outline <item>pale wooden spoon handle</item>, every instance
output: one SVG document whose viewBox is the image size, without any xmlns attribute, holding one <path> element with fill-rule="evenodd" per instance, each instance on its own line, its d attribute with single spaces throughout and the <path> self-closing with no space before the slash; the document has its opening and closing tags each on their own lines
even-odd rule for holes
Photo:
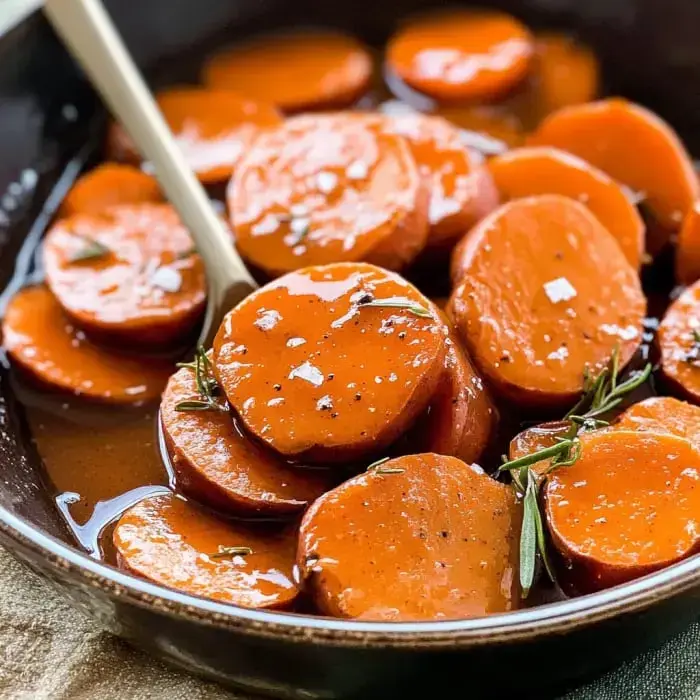
<svg viewBox="0 0 700 700">
<path fill-rule="evenodd" d="M 208 308 L 201 339 L 208 345 L 223 314 L 257 286 L 231 243 L 229 235 L 210 203 L 206 194 L 184 159 L 157 106 L 100 0 L 46 0 L 44 10 L 52 24 L 81 65 L 113 113 L 124 126 L 140 150 L 154 166 L 156 176 L 167 196 L 190 231 L 198 251 L 205 263 L 208 285 Z"/>
</svg>

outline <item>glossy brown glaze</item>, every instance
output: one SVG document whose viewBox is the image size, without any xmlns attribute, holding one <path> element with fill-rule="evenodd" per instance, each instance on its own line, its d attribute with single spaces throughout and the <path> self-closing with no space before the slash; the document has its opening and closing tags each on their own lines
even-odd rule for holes
<svg viewBox="0 0 700 700">
<path fill-rule="evenodd" d="M 336 617 L 381 620 L 457 619 L 514 609 L 518 605 L 517 550 L 520 514 L 512 489 L 491 479 L 481 469 L 452 458 L 428 453 L 397 458 L 350 480 L 319 499 L 303 517 L 297 560 L 301 578 L 321 610 Z"/>
<path fill-rule="evenodd" d="M 597 590 L 618 584 L 659 569 L 692 554 L 700 549 L 700 532 L 697 526 L 697 515 L 700 510 L 700 452 L 688 441 L 673 435 L 616 430 L 595 432 L 581 436 L 582 456 L 574 465 L 552 472 L 545 488 L 546 515 L 553 543 L 566 561 L 567 575 L 581 591 Z"/>
<path fill-rule="evenodd" d="M 488 167 L 503 201 L 540 194 L 559 194 L 578 200 L 589 209 L 616 239 L 631 265 L 636 269 L 640 269 L 644 247 L 645 226 L 641 216 L 620 185 L 604 172 L 577 157 L 558 149 L 545 147 L 529 147 L 510 151 L 489 161 Z"/>
<path fill-rule="evenodd" d="M 278 452 L 291 458 L 334 462 L 368 458 L 378 453 L 402 434 L 427 405 L 436 388 L 443 365 L 447 329 L 438 312 L 418 290 L 398 276 L 370 265 L 343 263 L 310 268 L 287 275 L 255 292 L 227 315 L 214 342 L 214 366 L 222 388 L 231 405 L 251 433 Z M 418 304 L 422 317 L 402 307 L 362 306 L 368 303 Z"/>
<path fill-rule="evenodd" d="M 697 282 L 682 293 L 669 307 L 658 329 L 657 339 L 661 357 L 661 369 L 666 379 L 677 392 L 695 402 L 700 402 L 700 360 L 696 356 L 700 351 L 700 345 L 695 338 L 694 332 L 700 333 L 700 282 Z"/>
<path fill-rule="evenodd" d="M 209 185 L 226 182 L 246 152 L 262 130 L 281 124 L 281 116 L 271 104 L 256 101 L 227 90 L 214 90 L 192 87 L 169 88 L 155 95 L 158 105 L 186 160 L 201 182 Z M 135 145 L 121 125 L 112 123 L 107 142 L 108 156 L 138 164 L 142 159 Z"/>
<path fill-rule="evenodd" d="M 286 465 L 276 456 L 260 447 L 244 434 L 234 418 L 228 411 L 177 411 L 177 404 L 199 396 L 193 370 L 184 367 L 174 374 L 169 381 L 161 402 L 161 417 L 165 439 L 179 489 L 198 501 L 234 515 L 287 515 L 299 512 L 331 486 L 331 481 L 323 471 L 306 469 Z"/>
<path fill-rule="evenodd" d="M 62 204 L 60 214 L 67 217 L 77 214 L 98 214 L 108 207 L 124 204 L 159 202 L 164 200 L 159 185 L 155 178 L 130 165 L 117 163 L 103 163 L 80 177 L 71 189 Z"/>
<path fill-rule="evenodd" d="M 654 113 L 638 105 L 618 98 L 564 108 L 544 120 L 530 140 L 532 144 L 553 146 L 577 155 L 639 193 L 660 224 L 669 231 L 677 230 L 693 202 L 700 194 L 700 184 L 692 166 L 692 162 L 683 144 L 670 126 Z"/>
<path fill-rule="evenodd" d="M 349 106 L 367 90 L 372 72 L 372 63 L 367 49 L 351 36 L 330 30 L 298 31 L 258 36 L 216 54 L 208 60 L 203 71 L 203 80 L 210 87 L 225 90 L 232 90 L 255 99 L 272 103 L 287 112 Z"/>
<path fill-rule="evenodd" d="M 412 87 L 440 101 L 449 102 L 489 101 L 506 93 L 525 78 L 534 52 L 533 38 L 528 29 L 513 17 L 496 11 L 452 10 L 421 17 L 405 24 L 390 41 L 387 47 L 387 68 Z"/>
<path fill-rule="evenodd" d="M 450 304 L 451 314 L 477 367 L 503 396 L 524 405 L 561 405 L 573 400 L 582 389 L 584 367 L 596 375 L 608 362 L 614 349 L 619 346 L 622 366 L 629 361 L 640 342 L 646 302 L 635 270 L 629 265 L 615 239 L 582 204 L 557 194 L 519 199 L 504 205 L 472 229 L 462 247 L 460 266 L 467 273 L 453 293 Z"/>
<path fill-rule="evenodd" d="M 194 250 L 192 239 L 172 207 L 164 204 L 119 205 L 95 215 L 79 215 L 56 222 L 47 233 L 43 249 L 47 284 L 67 314 L 82 328 L 96 337 L 117 343 L 163 346 L 181 340 L 202 317 L 206 293 L 203 263 Z M 86 259 L 75 259 L 98 244 L 102 252 Z"/>
<path fill-rule="evenodd" d="M 168 361 L 135 357 L 94 344 L 64 315 L 59 304 L 45 286 L 24 288 L 12 298 L 6 310 L 2 325 L 4 347 L 13 362 L 44 388 L 111 403 L 122 404 L 146 403 L 159 397 L 172 371 L 172 363 Z"/>
<path fill-rule="evenodd" d="M 272 276 L 310 265 L 350 261 L 366 261 L 394 270 L 402 269 L 420 253 L 428 237 L 428 188 L 404 139 L 384 132 L 377 126 L 377 119 L 358 115 L 338 113 L 327 115 L 301 116 L 289 120 L 281 127 L 261 137 L 242 163 L 228 190 L 228 204 L 238 250 L 248 262 Z"/>
<path fill-rule="evenodd" d="M 480 159 L 466 147 L 459 129 L 440 117 L 431 116 L 415 113 L 386 117 L 383 128 L 387 131 L 404 137 L 408 142 L 421 174 L 427 179 L 430 193 L 429 218 L 430 229 L 427 244 L 428 250 L 449 251 L 464 233 L 498 205 L 499 198 L 490 173 L 481 166 Z"/>
<path fill-rule="evenodd" d="M 283 608 L 291 605 L 298 593 L 292 578 L 296 533 L 293 529 L 282 532 L 261 534 L 241 523 L 220 520 L 174 495 L 163 495 L 145 499 L 124 514 L 115 528 L 113 538 L 120 566 L 134 574 L 169 587 L 179 589 L 195 595 L 246 607 L 265 608 Z M 251 554 L 234 556 L 218 556 L 220 547 L 250 547 Z"/>
</svg>

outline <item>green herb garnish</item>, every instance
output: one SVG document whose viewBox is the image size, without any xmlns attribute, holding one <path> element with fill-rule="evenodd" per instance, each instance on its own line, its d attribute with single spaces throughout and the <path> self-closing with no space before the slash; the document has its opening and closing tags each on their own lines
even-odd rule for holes
<svg viewBox="0 0 700 700">
<path fill-rule="evenodd" d="M 537 557 L 539 556 L 550 579 L 555 580 L 547 551 L 543 517 L 539 507 L 539 494 L 549 475 L 557 469 L 573 465 L 581 457 L 582 445 L 578 435 L 608 425 L 607 421 L 601 418 L 618 406 L 625 397 L 645 382 L 651 374 L 652 366 L 648 363 L 642 371 L 635 372 L 624 382 L 619 383 L 619 348 L 615 348 L 608 367 L 605 367 L 594 380 L 586 369 L 584 376 L 584 389 L 581 398 L 565 416 L 562 434 L 554 445 L 510 461 L 505 459 L 499 470 L 511 472 L 514 487 L 523 500 L 523 518 L 521 531 L 519 575 L 523 598 L 527 597 L 535 579 Z M 531 467 L 549 459 L 549 465 L 544 469 L 536 471 Z"/>
<path fill-rule="evenodd" d="M 194 372 L 198 396 L 181 401 L 175 405 L 175 411 L 199 411 L 216 410 L 224 412 L 228 410 L 226 406 L 218 400 L 220 390 L 213 372 L 213 367 L 203 347 L 199 346 L 196 351 L 193 362 L 176 364 L 178 368 L 185 368 Z"/>
<path fill-rule="evenodd" d="M 697 363 L 700 358 L 700 331 L 696 329 L 691 330 L 693 343 L 688 351 L 683 356 L 684 361 L 693 364 Z"/>
<path fill-rule="evenodd" d="M 233 557 L 238 556 L 246 556 L 252 554 L 253 550 L 249 547 L 245 546 L 226 546 L 220 545 L 217 552 L 207 555 L 211 558 L 216 559 Z"/>
<path fill-rule="evenodd" d="M 356 302 L 357 307 L 361 308 L 365 307 L 396 308 L 405 310 L 414 315 L 420 317 L 431 317 L 432 315 L 428 309 L 408 299 L 395 298 L 375 299 L 369 293 Z"/>
<path fill-rule="evenodd" d="M 84 246 L 73 253 L 68 259 L 68 263 L 77 263 L 101 258 L 111 253 L 110 249 L 99 241 L 88 236 L 82 235 L 77 235 L 84 242 Z"/>
<path fill-rule="evenodd" d="M 385 457 L 378 460 L 369 465 L 366 470 L 368 472 L 373 472 L 377 474 L 384 475 L 405 473 L 405 470 L 401 468 L 396 468 L 386 467 L 382 466 L 392 458 L 389 457 Z"/>
</svg>

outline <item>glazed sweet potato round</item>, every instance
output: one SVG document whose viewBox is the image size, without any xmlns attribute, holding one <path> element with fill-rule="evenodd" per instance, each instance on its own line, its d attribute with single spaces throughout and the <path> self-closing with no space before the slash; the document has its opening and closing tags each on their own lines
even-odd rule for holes
<svg viewBox="0 0 700 700">
<path fill-rule="evenodd" d="M 700 280 L 687 289 L 668 308 L 658 329 L 657 340 L 661 356 L 661 368 L 665 378 L 678 393 L 696 403 L 700 402 Z"/>
<path fill-rule="evenodd" d="M 660 396 L 649 398 L 633 405 L 623 412 L 614 426 L 615 429 L 644 431 L 644 432 L 669 433 L 686 439 L 700 449 L 700 407 L 671 397 Z"/>
<path fill-rule="evenodd" d="M 618 346 L 622 367 L 630 360 L 640 342 L 646 303 L 635 269 L 631 267 L 614 238 L 582 204 L 559 195 L 541 195 L 512 201 L 496 210 L 469 233 L 461 250 L 461 266 L 466 273 L 450 299 L 451 315 L 478 369 L 501 395 L 519 404 L 534 406 L 563 406 L 581 393 L 585 367 L 595 376 L 608 362 Z"/>
<path fill-rule="evenodd" d="M 182 368 L 170 378 L 161 402 L 161 420 L 166 443 L 179 488 L 186 494 L 207 505 L 241 516 L 257 515 L 284 516 L 299 512 L 330 487 L 330 481 L 322 470 L 297 468 L 287 465 L 274 454 L 260 447 L 244 434 L 234 418 L 222 404 L 224 410 L 178 410 L 184 401 L 200 399 L 193 369 Z"/>
<path fill-rule="evenodd" d="M 488 170 L 482 167 L 480 161 L 466 146 L 459 129 L 440 117 L 413 113 L 386 117 L 382 126 L 386 131 L 402 136 L 407 140 L 421 173 L 428 179 L 430 192 L 428 249 L 439 251 L 450 250 L 465 232 L 498 205 L 498 193 Z"/>
<path fill-rule="evenodd" d="M 396 458 L 351 479 L 318 499 L 305 515 L 301 524 L 297 562 L 303 586 L 310 592 L 320 611 L 337 617 L 371 620 L 427 620 L 467 618 L 510 610 L 518 607 L 517 556 L 520 510 L 512 489 L 491 479 L 481 469 L 454 458 L 427 453 Z"/>
<path fill-rule="evenodd" d="M 281 532 L 257 531 L 240 522 L 221 520 L 174 495 L 166 494 L 144 499 L 121 516 L 113 533 L 113 540 L 120 566 L 131 573 L 156 583 L 195 595 L 250 608 L 288 608 L 294 601 L 299 593 L 292 579 L 296 533 L 292 528 Z M 242 548 L 251 549 L 248 554 L 226 554 L 226 548 Z"/>
<path fill-rule="evenodd" d="M 130 165 L 117 163 L 103 163 L 80 177 L 75 183 L 62 203 L 60 214 L 67 217 L 77 214 L 99 214 L 109 207 L 124 204 L 133 204 L 153 202 L 160 202 L 164 199 L 158 183 L 153 177 Z"/>
<path fill-rule="evenodd" d="M 209 185 L 226 182 L 262 130 L 278 126 L 283 119 L 271 104 L 256 101 L 226 90 L 212 90 L 193 87 L 179 87 L 162 91 L 156 95 L 157 103 L 187 162 L 202 183 Z M 114 159 L 137 163 L 141 162 L 141 156 L 135 144 L 120 124 L 113 122 L 108 133 L 107 147 L 108 155 Z"/>
<path fill-rule="evenodd" d="M 281 127 L 261 137 L 241 165 L 228 190 L 228 204 L 238 250 L 247 261 L 270 276 L 276 276 L 305 266 L 337 262 L 366 261 L 397 271 L 409 264 L 423 250 L 428 234 L 428 188 L 404 139 L 382 131 L 376 119 L 353 114 L 331 114 L 291 118 Z"/>
<path fill-rule="evenodd" d="M 308 268 L 285 276 L 255 292 L 227 315 L 214 341 L 214 365 L 219 382 L 229 402 L 249 432 L 285 457 L 323 463 L 372 457 L 400 436 L 426 407 L 436 389 L 443 367 L 447 329 L 437 310 L 421 293 L 399 276 L 367 264 L 338 264 Z"/>
<path fill-rule="evenodd" d="M 621 583 L 665 567 L 700 550 L 700 533 L 697 528 L 697 515 L 700 510 L 700 453 L 689 441 L 672 435 L 615 430 L 594 432 L 581 437 L 582 455 L 573 466 L 556 470 L 551 475 L 545 488 L 546 515 L 553 544 L 565 560 L 568 579 L 581 591 L 597 590 Z"/>
<path fill-rule="evenodd" d="M 700 199 L 694 203 L 685 216 L 676 241 L 675 260 L 675 274 L 677 282 L 682 285 L 690 285 L 700 279 Z"/>
<path fill-rule="evenodd" d="M 534 52 L 533 38 L 528 29 L 513 17 L 500 12 L 464 10 L 451 10 L 418 18 L 402 27 L 388 43 L 386 56 L 387 68 L 411 87 L 440 101 L 450 102 L 461 101 L 491 100 L 508 92 L 525 78 Z"/>
<path fill-rule="evenodd" d="M 46 235 L 43 250 L 47 284 L 67 314 L 88 333 L 110 342 L 134 344 L 142 346 L 167 346 L 185 337 L 202 317 L 206 294 L 203 262 L 194 251 L 192 239 L 172 207 L 165 204 L 142 204 L 113 207 L 98 214 L 76 216 L 56 222 Z"/>
<path fill-rule="evenodd" d="M 159 397 L 172 371 L 172 362 L 127 355 L 111 349 L 95 345 L 66 317 L 56 299 L 45 286 L 21 289 L 9 302 L 2 323 L 3 344 L 12 362 L 37 382 L 47 388 L 108 403 L 119 404 L 137 404 L 149 402 Z"/>
<path fill-rule="evenodd" d="M 216 54 L 207 61 L 203 73 L 203 80 L 210 87 L 234 91 L 262 101 L 271 102 L 286 112 L 346 107 L 352 104 L 367 90 L 372 74 L 372 61 L 367 49 L 357 40 L 340 32 L 318 29 L 263 35 Z"/>
</svg>

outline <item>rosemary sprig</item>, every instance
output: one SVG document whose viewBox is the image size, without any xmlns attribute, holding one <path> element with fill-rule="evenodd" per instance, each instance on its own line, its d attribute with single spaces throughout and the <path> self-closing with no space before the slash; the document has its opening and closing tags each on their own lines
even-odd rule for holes
<svg viewBox="0 0 700 700">
<path fill-rule="evenodd" d="M 689 350 L 684 355 L 683 360 L 691 364 L 696 364 L 700 358 L 700 331 L 696 329 L 691 330 L 693 343 Z"/>
<path fill-rule="evenodd" d="M 373 472 L 381 475 L 400 474 L 405 472 L 405 470 L 401 468 L 396 468 L 386 467 L 382 466 L 392 458 L 389 457 L 384 457 L 374 462 L 367 467 L 366 472 Z"/>
<path fill-rule="evenodd" d="M 252 554 L 253 550 L 249 547 L 245 546 L 227 546 L 219 545 L 217 552 L 208 554 L 208 556 L 213 559 L 219 559 L 240 556 L 246 556 Z"/>
<path fill-rule="evenodd" d="M 111 250 L 101 242 L 91 237 L 84 235 L 77 235 L 84 241 L 84 246 L 76 251 L 68 258 L 68 262 L 72 264 L 101 258 L 109 254 Z"/>
<path fill-rule="evenodd" d="M 579 436 L 581 432 L 591 431 L 608 425 L 607 421 L 599 417 L 607 414 L 619 405 L 625 397 L 646 381 L 651 374 L 652 366 L 648 363 L 642 371 L 635 372 L 624 382 L 619 381 L 620 364 L 618 347 L 611 356 L 609 364 L 593 379 L 587 369 L 584 374 L 584 388 L 581 398 L 566 415 L 564 421 L 569 423 L 555 444 L 519 458 L 504 462 L 498 470 L 511 472 L 515 489 L 523 497 L 523 516 L 520 545 L 520 581 L 523 598 L 527 597 L 535 579 L 537 557 L 539 556 L 550 580 L 555 581 L 553 570 L 548 556 L 543 518 L 539 508 L 539 494 L 549 475 L 557 469 L 573 465 L 581 456 L 582 446 Z M 549 459 L 547 468 L 536 471 L 531 467 Z"/>
<path fill-rule="evenodd" d="M 178 368 L 186 368 L 194 372 L 198 396 L 181 401 L 175 405 L 175 411 L 200 411 L 215 410 L 226 412 L 228 408 L 218 400 L 219 387 L 213 372 L 213 367 L 206 352 L 200 345 L 195 352 L 195 357 L 192 362 L 176 364 Z"/>
<path fill-rule="evenodd" d="M 356 302 L 358 308 L 369 307 L 392 308 L 403 309 L 416 316 L 421 317 L 431 317 L 430 311 L 426 308 L 408 299 L 395 298 L 377 299 L 373 298 L 368 295 L 367 298 L 362 298 Z"/>
</svg>

